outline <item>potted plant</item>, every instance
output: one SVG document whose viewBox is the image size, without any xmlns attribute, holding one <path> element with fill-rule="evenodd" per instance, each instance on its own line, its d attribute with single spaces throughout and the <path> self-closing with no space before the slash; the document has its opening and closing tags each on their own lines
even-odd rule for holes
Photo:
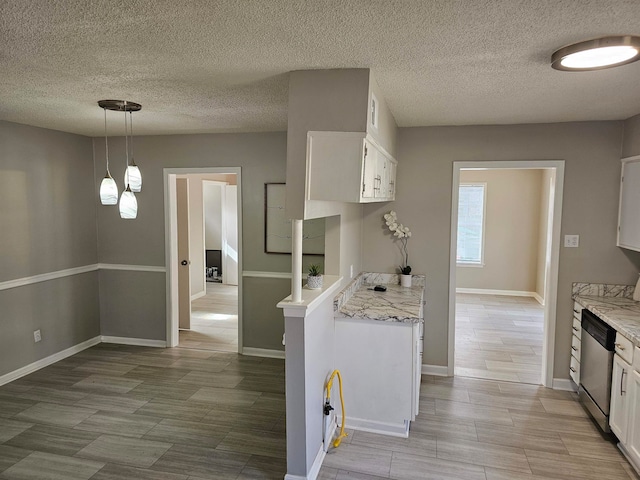
<svg viewBox="0 0 640 480">
<path fill-rule="evenodd" d="M 397 222 L 397 215 L 395 211 L 391 211 L 383 216 L 388 228 L 393 234 L 395 238 L 394 239 L 400 240 L 400 245 L 403 257 L 403 263 L 399 266 L 401 275 L 400 276 L 400 282 L 403 287 L 411 287 L 412 276 L 411 275 L 411 268 L 408 263 L 408 240 L 411 236 L 411 232 L 409 228 Z"/>
<path fill-rule="evenodd" d="M 309 267 L 307 281 L 307 285 L 309 289 L 321 289 L 323 285 L 323 277 L 320 269 L 320 265 L 316 264 L 311 264 Z"/>
</svg>

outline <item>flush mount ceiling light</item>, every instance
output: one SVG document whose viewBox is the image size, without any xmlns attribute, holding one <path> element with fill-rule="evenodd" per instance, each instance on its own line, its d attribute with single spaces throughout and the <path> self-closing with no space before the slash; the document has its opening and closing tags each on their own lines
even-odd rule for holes
<svg viewBox="0 0 640 480">
<path fill-rule="evenodd" d="M 111 176 L 108 166 L 108 149 L 106 130 L 106 110 L 110 110 L 124 112 L 125 118 L 125 146 L 126 154 L 125 187 L 120 198 L 119 209 L 121 218 L 126 219 L 135 219 L 137 216 L 137 201 L 132 190 L 134 185 L 138 189 L 134 191 L 140 191 L 141 187 L 141 176 L 138 168 L 135 164 L 129 165 L 129 152 L 127 118 L 127 111 L 130 117 L 132 112 L 141 110 L 141 105 L 137 103 L 124 100 L 101 100 L 97 104 L 105 110 L 105 143 L 107 163 L 107 173 L 101 185 L 100 194 L 102 203 L 106 205 L 116 205 L 118 192 L 116 182 Z M 136 182 L 133 186 L 128 182 Z M 129 169 L 135 167 L 134 171 Z M 133 132 L 131 129 L 131 134 L 133 137 Z"/>
<path fill-rule="evenodd" d="M 581 42 L 561 48 L 552 54 L 552 67 L 557 70 L 570 71 L 586 71 L 597 70 L 619 66 L 634 62 L 640 59 L 640 36 L 610 36 Z"/>
</svg>

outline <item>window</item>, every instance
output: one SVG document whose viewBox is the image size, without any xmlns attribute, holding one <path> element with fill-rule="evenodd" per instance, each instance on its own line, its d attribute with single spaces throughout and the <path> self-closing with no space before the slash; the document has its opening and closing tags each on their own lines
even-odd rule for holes
<svg viewBox="0 0 640 480">
<path fill-rule="evenodd" d="M 484 222 L 486 184 L 461 184 L 459 188 L 458 220 L 457 243 L 457 264 L 483 266 Z"/>
</svg>

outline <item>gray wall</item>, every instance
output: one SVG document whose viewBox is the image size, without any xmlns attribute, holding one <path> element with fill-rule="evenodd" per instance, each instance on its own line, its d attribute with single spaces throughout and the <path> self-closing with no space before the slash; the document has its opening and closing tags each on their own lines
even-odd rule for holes
<svg viewBox="0 0 640 480">
<path fill-rule="evenodd" d="M 137 196 L 139 208 L 137 220 L 121 220 L 116 207 L 98 207 L 98 254 L 101 263 L 161 266 L 165 265 L 165 244 L 163 168 L 215 167 L 242 167 L 243 220 L 243 271 L 290 272 L 290 255 L 264 254 L 264 182 L 284 182 L 286 165 L 286 134 L 282 132 L 265 133 L 154 136 L 136 137 L 136 160 L 143 174 L 143 189 Z M 104 335 L 157 339 L 165 339 L 166 322 L 165 287 L 165 275 L 151 272 L 107 271 L 101 273 L 101 323 Z M 282 350 L 283 312 L 270 308 L 283 298 L 280 279 L 265 279 L 271 285 L 267 288 L 251 280 L 243 279 L 244 347 Z M 113 138 L 109 143 L 113 176 L 119 183 L 124 166 L 124 143 L 122 138 Z M 96 169 L 95 184 L 97 190 L 102 174 L 104 159 L 104 146 L 101 138 L 94 140 Z"/>
<path fill-rule="evenodd" d="M 0 282 L 97 263 L 96 234 L 96 206 L 97 198 L 93 180 L 92 142 L 90 138 L 39 128 L 0 121 L 0 253 Z M 98 275 L 96 271 L 0 291 L 0 375 L 4 374 L 99 335 Z M 33 333 L 38 328 L 42 333 L 42 342 L 34 344 Z"/>
<path fill-rule="evenodd" d="M 464 288 L 536 292 L 536 287 L 541 197 L 541 184 L 542 170 L 517 169 L 469 170 L 460 172 L 460 183 L 486 183 L 486 198 L 484 228 L 484 266 L 463 266 L 457 267 L 456 279 L 457 287 Z"/>
<path fill-rule="evenodd" d="M 640 114 L 626 120 L 624 124 L 624 138 L 622 152 L 622 158 L 631 156 L 640 155 Z"/>
<path fill-rule="evenodd" d="M 452 169 L 454 161 L 493 160 L 552 159 L 565 161 L 564 201 L 561 234 L 580 234 L 580 249 L 561 249 L 560 257 L 554 377 L 567 378 L 571 333 L 571 283 L 577 281 L 633 284 L 637 278 L 640 255 L 616 248 L 616 236 L 620 167 L 620 155 L 623 122 L 586 122 L 578 123 L 501 126 L 400 128 L 398 140 L 398 159 L 397 200 L 389 204 L 364 206 L 363 269 L 369 271 L 394 272 L 398 261 L 395 251 L 383 232 L 381 215 L 392 207 L 413 233 L 409 246 L 414 272 L 427 274 L 427 296 L 424 364 L 447 365 L 447 347 Z"/>
</svg>

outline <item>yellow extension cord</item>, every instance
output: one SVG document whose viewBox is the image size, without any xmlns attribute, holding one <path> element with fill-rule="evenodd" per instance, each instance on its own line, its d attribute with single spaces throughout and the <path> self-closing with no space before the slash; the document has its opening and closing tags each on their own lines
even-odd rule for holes
<svg viewBox="0 0 640 480">
<path fill-rule="evenodd" d="M 327 391 L 326 402 L 329 403 L 330 399 L 331 391 L 334 378 L 337 375 L 339 382 L 339 389 L 341 405 L 342 415 L 342 422 L 339 435 L 333 443 L 333 445 L 336 449 L 339 446 L 343 438 L 347 437 L 348 434 L 344 432 L 346 416 L 344 404 L 342 382 L 340 371 L 336 369 L 332 373 L 327 383 Z"/>
</svg>

